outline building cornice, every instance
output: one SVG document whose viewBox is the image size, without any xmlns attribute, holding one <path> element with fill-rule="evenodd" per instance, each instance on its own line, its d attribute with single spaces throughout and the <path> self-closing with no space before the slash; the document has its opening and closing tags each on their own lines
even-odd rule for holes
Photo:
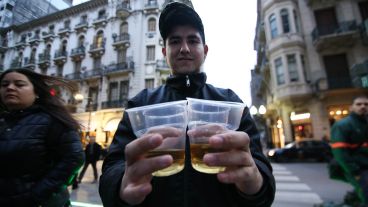
<svg viewBox="0 0 368 207">
<path fill-rule="evenodd" d="M 69 8 L 62 10 L 56 12 L 36 19 L 30 21 L 16 26 L 12 26 L 13 30 L 17 32 L 21 32 L 27 30 L 29 30 L 29 28 L 33 28 L 42 25 L 69 17 L 74 15 L 79 14 L 92 9 L 108 4 L 108 0 L 91 0 L 86 2 L 85 2 Z"/>
</svg>

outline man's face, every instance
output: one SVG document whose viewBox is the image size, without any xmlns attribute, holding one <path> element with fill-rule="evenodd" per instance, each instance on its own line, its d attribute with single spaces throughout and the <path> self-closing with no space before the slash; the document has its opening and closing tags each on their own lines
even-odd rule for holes
<svg viewBox="0 0 368 207">
<path fill-rule="evenodd" d="M 174 75 L 181 74 L 187 74 L 195 72 L 199 72 L 207 54 L 208 49 L 207 45 L 203 44 L 201 37 L 198 31 L 193 27 L 188 25 L 188 26 L 175 26 L 168 36 L 166 40 L 166 46 L 162 50 L 163 55 L 166 57 L 167 62 L 171 69 Z"/>
<path fill-rule="evenodd" d="M 368 98 L 361 97 L 356 99 L 355 99 L 350 109 L 355 113 L 361 116 L 364 115 L 368 115 Z"/>
</svg>

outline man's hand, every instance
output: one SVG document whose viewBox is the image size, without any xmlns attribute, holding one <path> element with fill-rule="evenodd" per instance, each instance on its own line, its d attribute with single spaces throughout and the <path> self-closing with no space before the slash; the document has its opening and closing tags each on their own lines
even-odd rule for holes
<svg viewBox="0 0 368 207">
<path fill-rule="evenodd" d="M 125 166 L 125 170 L 120 189 L 120 198 L 129 204 L 134 205 L 141 203 L 152 190 L 151 181 L 152 177 L 152 173 L 158 170 L 163 169 L 169 166 L 173 163 L 173 158 L 169 155 L 165 155 L 147 158 L 145 154 L 149 151 L 154 149 L 162 144 L 165 138 L 170 138 L 183 136 L 180 130 L 173 128 L 168 128 L 162 129 L 152 130 L 128 144 L 125 149 L 125 155 L 126 159 Z"/>
<path fill-rule="evenodd" d="M 208 141 L 211 148 L 218 150 L 220 152 L 204 154 L 203 161 L 210 166 L 222 166 L 226 167 L 226 171 L 217 174 L 217 177 L 220 182 L 229 184 L 232 183 L 242 192 L 249 195 L 256 194 L 261 189 L 263 182 L 263 178 L 258 169 L 254 161 L 249 148 L 250 138 L 245 132 L 241 132 L 218 128 L 211 126 L 210 130 L 196 129 L 188 131 L 188 135 L 198 137 L 205 136 L 209 136 L 209 132 L 214 132 Z"/>
</svg>

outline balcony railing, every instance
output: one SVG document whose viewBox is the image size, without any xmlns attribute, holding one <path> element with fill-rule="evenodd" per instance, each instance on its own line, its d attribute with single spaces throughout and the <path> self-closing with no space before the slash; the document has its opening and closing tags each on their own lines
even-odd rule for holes
<svg viewBox="0 0 368 207">
<path fill-rule="evenodd" d="M 134 62 L 132 61 L 128 62 L 130 63 L 126 62 L 122 62 L 122 63 L 108 65 L 104 70 L 104 74 L 108 74 L 111 73 L 127 71 L 134 70 Z"/>
<path fill-rule="evenodd" d="M 128 100 L 127 99 L 123 99 L 121 100 L 114 100 L 102 102 L 101 108 L 103 109 L 114 108 L 119 108 L 126 107 L 127 105 Z"/>
<path fill-rule="evenodd" d="M 145 4 L 144 9 L 144 13 L 158 13 L 159 11 L 159 6 L 157 1 L 149 1 L 147 2 L 149 3 Z"/>
<path fill-rule="evenodd" d="M 103 67 L 98 67 L 100 68 L 93 68 L 95 69 L 85 71 L 82 75 L 82 78 L 86 78 L 97 77 L 95 76 L 99 77 L 102 76 L 103 72 Z"/>
<path fill-rule="evenodd" d="M 156 68 L 159 69 L 169 69 L 169 67 L 166 61 L 167 60 L 156 60 Z"/>
<path fill-rule="evenodd" d="M 70 57 L 71 57 L 73 61 L 78 61 L 84 58 L 85 56 L 85 47 L 83 46 L 79 46 L 81 47 L 73 48 L 71 51 Z"/>
<path fill-rule="evenodd" d="M 79 70 L 79 72 L 77 72 L 65 75 L 65 79 L 72 80 L 81 80 L 82 78 L 82 74 Z"/>
<path fill-rule="evenodd" d="M 328 85 L 328 89 L 337 89 L 352 88 L 352 84 L 351 79 L 350 77 L 334 77 L 332 78 L 327 78 Z"/>
<path fill-rule="evenodd" d="M 20 60 L 18 59 L 20 58 L 16 58 L 14 59 L 13 59 L 10 65 L 10 68 L 13 69 L 18 69 L 22 67 L 22 64 Z"/>
<path fill-rule="evenodd" d="M 67 51 L 60 50 L 56 50 L 58 51 L 55 51 L 54 57 L 55 59 L 60 58 L 66 58 L 67 56 Z"/>
<path fill-rule="evenodd" d="M 68 25 L 67 27 L 61 28 L 59 29 L 58 34 L 63 37 L 64 36 L 68 36 L 71 31 L 70 27 Z"/>
<path fill-rule="evenodd" d="M 337 25 L 327 25 L 323 27 L 317 28 L 315 28 L 312 32 L 312 37 L 313 41 L 315 41 L 321 37 L 331 35 L 337 35 L 346 33 L 354 31 L 356 31 L 358 28 L 357 24 L 355 20 L 351 21 L 347 21 L 341 22 Z"/>
<path fill-rule="evenodd" d="M 114 43 L 123 42 L 129 42 L 130 38 L 130 37 L 129 33 L 122 33 L 122 34 L 115 36 L 113 36 L 113 41 Z"/>
</svg>

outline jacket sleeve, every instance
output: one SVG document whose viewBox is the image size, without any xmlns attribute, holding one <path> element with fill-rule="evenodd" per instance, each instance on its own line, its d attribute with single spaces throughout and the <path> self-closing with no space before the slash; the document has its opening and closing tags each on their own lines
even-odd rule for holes
<svg viewBox="0 0 368 207">
<path fill-rule="evenodd" d="M 99 193 L 104 207 L 130 206 L 122 201 L 119 196 L 119 192 L 122 178 L 125 170 L 125 146 L 134 139 L 135 139 L 135 135 L 133 134 L 128 116 L 128 115 L 125 111 L 123 117 L 119 124 L 113 140 L 109 148 L 108 153 L 103 163 L 102 170 L 102 174 L 100 178 Z"/>
<path fill-rule="evenodd" d="M 345 172 L 350 173 L 348 174 L 354 175 L 358 173 L 359 169 L 359 167 L 351 156 L 349 152 L 349 149 L 345 148 L 336 148 L 332 147 L 332 151 L 333 155 L 337 162 L 341 165 Z M 351 135 L 351 134 L 348 129 L 344 123 L 345 122 L 336 122 L 331 129 L 331 144 L 332 144 L 340 142 L 345 143 L 349 143 L 348 139 Z"/>
<path fill-rule="evenodd" d="M 254 195 L 246 195 L 238 191 L 235 198 L 238 202 L 238 206 L 253 206 L 266 207 L 270 206 L 273 202 L 275 195 L 276 190 L 274 177 L 272 173 L 272 167 L 270 163 L 263 153 L 261 147 L 259 134 L 257 130 L 253 120 L 250 115 L 248 107 L 247 106 L 244 110 L 241 122 L 238 131 L 243 131 L 247 133 L 250 138 L 250 148 L 252 156 L 263 178 L 263 184 L 260 191 Z"/>
<path fill-rule="evenodd" d="M 49 152 L 53 160 L 53 164 L 49 171 L 43 179 L 38 182 L 32 190 L 32 195 L 36 202 L 41 204 L 48 200 L 55 193 L 57 193 L 70 183 L 73 177 L 77 172 L 80 167 L 84 161 L 84 154 L 82 146 L 77 131 L 70 129 L 71 130 L 66 129 L 64 125 L 56 124 L 49 129 L 49 134 L 47 138 L 47 145 L 49 149 Z M 58 137 L 57 134 L 61 134 Z"/>
</svg>

